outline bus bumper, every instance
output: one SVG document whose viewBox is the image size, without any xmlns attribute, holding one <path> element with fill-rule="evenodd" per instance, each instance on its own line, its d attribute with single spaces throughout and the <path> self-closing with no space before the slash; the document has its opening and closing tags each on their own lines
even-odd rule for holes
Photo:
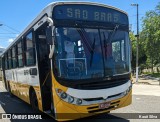
<svg viewBox="0 0 160 122">
<path fill-rule="evenodd" d="M 108 113 L 113 110 L 127 106 L 131 104 L 132 100 L 132 88 L 129 93 L 125 96 L 121 98 L 110 101 L 111 103 L 109 107 L 104 109 L 99 109 L 99 104 L 85 105 L 82 106 L 78 105 L 74 105 L 66 102 L 62 100 L 59 101 L 55 107 L 56 111 L 56 120 L 61 121 L 66 121 L 71 120 L 78 119 L 91 116 L 94 115 L 104 113 Z"/>
</svg>

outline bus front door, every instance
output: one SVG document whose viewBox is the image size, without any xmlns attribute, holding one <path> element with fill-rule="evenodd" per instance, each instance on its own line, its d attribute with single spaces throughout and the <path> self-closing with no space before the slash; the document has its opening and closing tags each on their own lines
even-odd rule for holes
<svg viewBox="0 0 160 122">
<path fill-rule="evenodd" d="M 40 82 L 41 94 L 42 99 L 43 111 L 50 111 L 51 109 L 51 76 L 50 72 L 51 70 L 50 66 L 49 53 L 49 45 L 47 44 L 45 31 L 45 27 L 42 27 L 36 31 L 36 44 L 38 61 L 39 73 Z"/>
</svg>

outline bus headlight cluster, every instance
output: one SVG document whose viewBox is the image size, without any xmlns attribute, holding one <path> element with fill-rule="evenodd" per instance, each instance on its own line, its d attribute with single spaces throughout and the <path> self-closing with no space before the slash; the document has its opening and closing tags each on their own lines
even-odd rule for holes
<svg viewBox="0 0 160 122">
<path fill-rule="evenodd" d="M 68 102 L 71 103 L 75 102 L 74 101 L 74 98 L 71 96 L 68 97 Z"/>
<path fill-rule="evenodd" d="M 60 95 L 62 99 L 63 99 L 67 98 L 67 94 L 64 92 Z"/>
<path fill-rule="evenodd" d="M 76 98 L 72 96 L 69 95 L 63 91 L 59 89 L 56 89 L 57 94 L 63 101 L 74 104 L 79 105 L 83 105 L 83 99 Z"/>
<path fill-rule="evenodd" d="M 132 88 L 132 83 L 127 90 L 123 92 L 123 96 L 125 96 L 129 93 Z"/>
<path fill-rule="evenodd" d="M 81 99 L 77 99 L 76 103 L 79 105 L 82 104 L 82 100 Z"/>
</svg>

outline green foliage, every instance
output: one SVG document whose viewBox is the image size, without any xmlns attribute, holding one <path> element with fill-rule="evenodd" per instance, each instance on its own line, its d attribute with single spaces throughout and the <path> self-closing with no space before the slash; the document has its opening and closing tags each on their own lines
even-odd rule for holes
<svg viewBox="0 0 160 122">
<path fill-rule="evenodd" d="M 139 49 L 138 47 L 139 52 L 138 50 L 139 54 L 139 57 L 138 55 L 139 59 L 138 61 L 140 66 L 142 68 L 146 67 L 144 65 L 144 63 L 146 63 L 147 58 L 145 53 L 144 44 L 145 46 L 144 41 L 142 38 L 140 38 L 138 44 L 139 42 Z M 130 38 L 132 45 L 132 60 L 131 65 L 132 63 L 132 68 L 135 68 L 136 66 L 136 51 L 137 43 L 137 39 L 131 31 L 130 34 Z M 142 32 L 139 34 L 142 35 Z"/>
<path fill-rule="evenodd" d="M 154 73 L 150 75 L 152 76 L 150 77 L 160 78 L 160 73 Z"/>
<path fill-rule="evenodd" d="M 136 40 L 137 40 L 133 33 L 134 32 L 130 32 L 129 34 L 132 46 L 132 63 L 131 61 L 132 68 L 135 68 L 136 66 Z"/>
<path fill-rule="evenodd" d="M 112 42 L 113 50 L 113 55 L 115 55 L 115 61 L 119 61 L 120 59 L 120 42 L 114 42 L 113 44 Z"/>
<path fill-rule="evenodd" d="M 142 68 L 151 67 L 153 70 L 153 67 L 159 63 L 160 63 L 160 2 L 159 2 L 155 9 L 147 12 L 146 13 L 145 17 L 143 17 L 142 30 L 140 34 L 139 45 L 139 64 L 141 67 Z M 135 43 L 133 43 L 132 46 L 133 52 L 135 52 Z M 130 38 L 133 38 L 131 34 Z"/>
</svg>

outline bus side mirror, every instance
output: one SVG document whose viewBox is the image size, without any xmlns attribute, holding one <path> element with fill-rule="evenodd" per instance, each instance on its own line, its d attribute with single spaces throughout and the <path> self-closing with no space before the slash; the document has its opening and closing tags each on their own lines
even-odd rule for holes
<svg viewBox="0 0 160 122">
<path fill-rule="evenodd" d="M 52 27 L 51 26 L 47 26 L 46 31 L 46 38 L 47 42 L 49 45 L 53 45 L 52 38 Z"/>
</svg>

